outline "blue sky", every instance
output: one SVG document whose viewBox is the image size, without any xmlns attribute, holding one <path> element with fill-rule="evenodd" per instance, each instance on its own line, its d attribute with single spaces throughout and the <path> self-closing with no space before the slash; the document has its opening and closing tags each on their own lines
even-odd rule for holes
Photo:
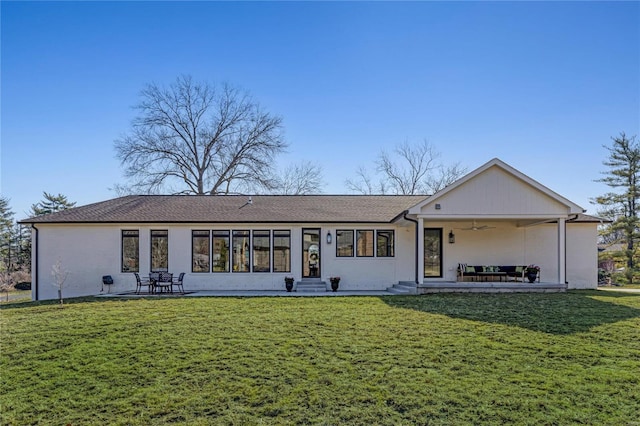
<svg viewBox="0 0 640 426">
<path fill-rule="evenodd" d="M 595 214 L 589 199 L 609 190 L 593 180 L 600 178 L 610 139 L 622 132 L 640 136 L 640 2 L 99 2 L 1 2 L 2 101 L 1 194 L 9 198 L 17 219 L 24 218 L 32 204 L 41 200 L 43 191 L 63 194 L 80 205 L 115 197 L 110 188 L 123 180 L 121 166 L 115 157 L 114 140 L 128 130 L 141 89 L 148 83 L 169 84 L 182 73 L 215 83 L 228 82 L 249 90 L 265 109 L 283 117 L 289 152 L 280 158 L 281 165 L 307 160 L 323 165 L 327 193 L 348 193 L 343 181 L 354 177 L 357 166 L 372 167 L 378 153 L 404 141 L 419 142 L 426 138 L 441 153 L 444 164 L 457 162 L 471 170 L 497 157 Z"/>
</svg>

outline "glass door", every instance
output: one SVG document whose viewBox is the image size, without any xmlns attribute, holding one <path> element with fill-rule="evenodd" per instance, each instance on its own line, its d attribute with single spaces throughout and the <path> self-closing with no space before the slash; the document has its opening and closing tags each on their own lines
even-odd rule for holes
<svg viewBox="0 0 640 426">
<path fill-rule="evenodd" d="M 442 277 L 442 228 L 424 228 L 424 277 Z"/>
<path fill-rule="evenodd" d="M 302 274 L 302 278 L 319 278 L 321 273 L 320 268 L 320 239 L 321 231 L 318 227 L 313 229 L 302 229 L 303 239 L 303 245 Z"/>
</svg>

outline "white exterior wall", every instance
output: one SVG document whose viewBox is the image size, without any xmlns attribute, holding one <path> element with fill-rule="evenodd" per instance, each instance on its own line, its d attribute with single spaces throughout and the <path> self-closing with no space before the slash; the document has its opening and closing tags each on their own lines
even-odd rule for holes
<svg viewBox="0 0 640 426">
<path fill-rule="evenodd" d="M 150 230 L 168 230 L 169 250 L 169 271 L 176 275 L 185 271 L 184 285 L 186 290 L 284 290 L 284 276 L 292 276 L 298 281 L 302 277 L 302 228 L 321 228 L 321 278 L 328 283 L 330 276 L 341 276 L 340 290 L 378 290 L 385 289 L 400 281 L 415 281 L 415 226 L 403 227 L 389 224 L 369 225 L 359 225 L 349 224 L 324 226 L 320 224 L 308 224 L 291 226 L 268 224 L 235 225 L 201 224 L 168 225 L 164 224 L 117 224 L 95 225 L 61 224 L 38 224 L 38 248 L 34 247 L 34 266 L 36 253 L 38 257 L 38 292 L 37 296 L 40 300 L 57 298 L 57 287 L 53 285 L 52 268 L 56 262 L 60 261 L 62 268 L 70 272 L 62 289 L 65 298 L 100 294 L 102 287 L 102 275 L 111 275 L 115 281 L 113 285 L 104 287 L 104 292 L 118 293 L 135 289 L 135 278 L 133 273 L 121 273 L 121 230 L 139 230 L 139 248 L 140 276 L 148 276 L 150 268 Z M 282 229 L 291 231 L 291 273 L 191 273 L 192 230 L 217 230 L 273 230 Z M 369 257 L 336 258 L 336 233 L 337 229 L 395 230 L 395 256 L 390 258 Z M 327 231 L 332 232 L 333 240 L 330 245 L 326 242 Z"/>
<path fill-rule="evenodd" d="M 443 228 L 443 278 L 424 278 L 425 282 L 456 281 L 457 267 L 459 263 L 466 263 L 470 265 L 538 265 L 541 269 L 541 282 L 558 282 L 558 224 L 546 224 L 528 227 L 517 227 L 514 222 L 490 222 L 495 228 L 478 231 L 455 229 L 468 226 L 457 222 L 433 222 L 425 221 L 425 228 Z M 567 248 L 566 259 L 568 288 L 597 288 L 597 223 L 573 224 L 567 226 Z M 451 229 L 455 235 L 455 244 L 448 244 L 448 234 Z"/>
<path fill-rule="evenodd" d="M 552 265 L 553 261 L 549 259 L 542 259 L 541 245 L 546 245 L 539 235 L 539 230 L 532 228 L 519 228 L 514 223 L 506 222 L 494 222 L 490 225 L 496 228 L 479 231 L 463 230 L 458 228 L 468 227 L 468 223 L 458 222 L 435 222 L 425 221 L 425 228 L 443 228 L 443 278 L 425 278 L 425 282 L 436 281 L 456 281 L 457 268 L 459 263 L 465 263 L 471 265 L 526 265 L 534 263 L 542 267 L 544 276 L 557 277 L 557 269 Z M 448 234 L 451 229 L 455 235 L 455 244 L 448 243 Z"/>
<path fill-rule="evenodd" d="M 68 275 L 62 289 L 62 293 L 64 298 L 99 294 L 102 286 L 102 275 L 113 275 L 115 283 L 113 289 L 124 288 L 124 283 L 118 280 L 117 273 L 120 269 L 120 232 L 118 228 L 112 227 L 85 225 L 42 225 L 37 225 L 38 231 L 38 244 L 32 247 L 34 259 L 32 263 L 34 270 L 36 266 L 36 254 L 38 271 L 34 271 L 38 276 L 37 298 L 41 300 L 58 298 L 58 289 L 52 275 L 52 268 L 59 261 L 62 269 L 68 271 Z M 34 287 L 31 293 L 35 299 L 36 290 Z"/>
<path fill-rule="evenodd" d="M 568 288 L 573 289 L 597 289 L 597 267 L 598 263 L 597 244 L 598 235 L 596 223 L 587 223 L 585 224 L 569 224 L 567 227 L 567 274 Z"/>
</svg>

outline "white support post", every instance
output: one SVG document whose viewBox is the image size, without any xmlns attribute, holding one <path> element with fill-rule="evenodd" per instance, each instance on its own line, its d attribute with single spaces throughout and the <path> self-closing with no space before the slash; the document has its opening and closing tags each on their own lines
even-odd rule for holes
<svg viewBox="0 0 640 426">
<path fill-rule="evenodd" d="M 418 218 L 418 241 L 417 248 L 418 252 L 416 257 L 418 261 L 418 284 L 424 284 L 424 218 Z"/>
<path fill-rule="evenodd" d="M 566 283 L 566 218 L 559 218 L 558 223 L 558 282 L 562 284 Z"/>
</svg>

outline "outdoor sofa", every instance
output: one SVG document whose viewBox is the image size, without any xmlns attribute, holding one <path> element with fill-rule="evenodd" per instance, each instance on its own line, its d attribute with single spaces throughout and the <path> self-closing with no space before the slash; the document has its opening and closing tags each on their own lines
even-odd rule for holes
<svg viewBox="0 0 640 426">
<path fill-rule="evenodd" d="M 490 265 L 489 266 L 483 265 L 469 265 L 462 263 L 458 264 L 457 277 L 457 281 L 464 281 L 467 276 L 473 281 L 500 280 L 509 281 L 510 278 L 524 282 L 527 270 L 527 265 L 502 265 L 498 266 Z"/>
</svg>

